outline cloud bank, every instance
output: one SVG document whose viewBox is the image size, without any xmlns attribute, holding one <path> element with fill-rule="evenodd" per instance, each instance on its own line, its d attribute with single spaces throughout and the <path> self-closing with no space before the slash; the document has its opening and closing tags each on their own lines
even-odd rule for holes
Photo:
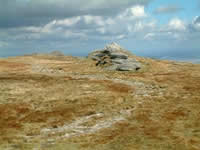
<svg viewBox="0 0 200 150">
<path fill-rule="evenodd" d="M 149 0 L 108 0 L 110 1 L 102 0 L 72 0 L 74 1 L 68 0 L 44 0 L 46 1 L 40 0 L 1 0 L 0 3 L 1 3 L 0 8 L 0 23 L 1 21 L 0 27 L 13 27 L 18 26 L 35 25 L 39 25 L 44 24 L 54 19 L 60 19 L 77 16 L 91 14 L 98 16 L 112 16 L 124 10 L 128 7 L 137 4 L 146 5 L 151 1 Z"/>
<path fill-rule="evenodd" d="M 65 0 L 47 0 L 43 1 L 39 0 L 1 0 L 0 11 L 0 49 L 6 51 L 23 53 L 28 50 L 32 51 L 45 51 L 57 49 L 80 53 L 87 53 L 87 51 L 109 42 L 115 41 L 119 42 L 128 47 L 140 50 L 143 49 L 149 53 L 163 53 L 161 49 L 187 49 L 192 48 L 197 49 L 199 48 L 200 30 L 200 17 L 198 16 L 194 17 L 192 21 L 187 21 L 177 16 L 173 16 L 168 19 L 166 23 L 161 24 L 159 18 L 155 17 L 153 12 L 149 12 L 148 8 L 152 1 L 148 0 L 100 0 L 96 1 L 92 0 L 75 0 L 71 1 Z M 154 12 L 164 14 L 180 11 L 179 7 L 170 5 L 165 7 L 160 7 Z M 151 49 L 152 51 L 147 51 L 147 49 Z M 144 51 L 139 52 L 144 53 Z"/>
</svg>

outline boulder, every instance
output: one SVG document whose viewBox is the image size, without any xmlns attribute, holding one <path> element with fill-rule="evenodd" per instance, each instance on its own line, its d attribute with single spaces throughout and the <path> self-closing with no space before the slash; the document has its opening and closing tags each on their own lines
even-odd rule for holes
<svg viewBox="0 0 200 150">
<path fill-rule="evenodd" d="M 108 45 L 103 49 L 101 50 L 97 50 L 93 52 L 88 55 L 88 58 L 90 58 L 95 61 L 96 61 L 96 66 L 100 66 L 106 69 L 107 70 L 126 71 L 136 71 L 142 68 L 142 64 L 131 56 L 134 56 L 129 52 L 120 47 L 119 45 L 115 43 L 112 43 Z"/>
</svg>

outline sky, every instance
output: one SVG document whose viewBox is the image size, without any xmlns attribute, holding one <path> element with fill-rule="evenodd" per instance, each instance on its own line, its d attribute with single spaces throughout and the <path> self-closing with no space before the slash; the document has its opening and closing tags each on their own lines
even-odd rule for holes
<svg viewBox="0 0 200 150">
<path fill-rule="evenodd" d="M 179 58 L 177 57 L 200 58 L 200 0 L 72 0 L 0 0 L 0 57 L 20 55 L 37 52 L 41 53 L 59 50 L 68 55 L 81 56 L 85 56 L 94 49 L 102 49 L 107 43 L 115 42 L 127 49 L 140 56 L 158 57 L 163 58 L 172 57 Z"/>
</svg>

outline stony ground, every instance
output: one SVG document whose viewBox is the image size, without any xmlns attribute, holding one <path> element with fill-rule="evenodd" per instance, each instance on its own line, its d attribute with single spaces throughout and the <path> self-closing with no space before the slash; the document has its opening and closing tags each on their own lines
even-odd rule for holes
<svg viewBox="0 0 200 150">
<path fill-rule="evenodd" d="M 100 67 L 96 67 L 94 61 L 84 58 L 78 58 L 67 56 L 58 56 L 60 57 L 37 55 L 39 56 L 28 56 L 0 59 L 0 149 L 5 150 L 93 150 L 196 150 L 200 150 L 200 65 L 196 65 L 187 63 L 181 63 L 140 58 L 136 58 L 144 64 L 144 68 L 137 72 L 122 72 L 105 70 Z"/>
</svg>

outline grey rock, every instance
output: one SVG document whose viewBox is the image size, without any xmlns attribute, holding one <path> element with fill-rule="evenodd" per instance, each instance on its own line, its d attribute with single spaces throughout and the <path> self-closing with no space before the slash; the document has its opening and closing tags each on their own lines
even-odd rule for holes
<svg viewBox="0 0 200 150">
<path fill-rule="evenodd" d="M 109 55 L 111 54 L 111 51 L 107 50 L 103 50 L 101 53 Z"/>
<path fill-rule="evenodd" d="M 134 63 L 138 62 L 136 59 L 132 58 L 128 58 L 128 61 Z"/>
<path fill-rule="evenodd" d="M 110 66 L 104 68 L 107 70 L 108 70 L 112 71 L 117 70 L 118 66 L 117 64 L 113 65 Z"/>
<path fill-rule="evenodd" d="M 96 66 L 100 65 L 104 65 L 108 63 L 106 60 L 99 60 L 96 64 Z"/>
<path fill-rule="evenodd" d="M 107 54 L 103 53 L 99 53 L 94 56 L 98 57 L 103 57 Z"/>
<path fill-rule="evenodd" d="M 132 58 L 127 58 L 129 59 L 113 59 L 111 60 L 112 64 L 138 64 L 140 63 L 136 60 Z"/>
<path fill-rule="evenodd" d="M 118 51 L 122 49 L 121 46 L 114 42 L 110 44 L 105 47 L 104 50 L 106 50 L 110 52 Z"/>
<path fill-rule="evenodd" d="M 127 60 L 125 59 L 112 59 L 111 62 L 113 64 L 122 64 L 127 63 Z"/>
<path fill-rule="evenodd" d="M 91 59 L 95 61 L 99 61 L 101 59 L 95 56 L 91 56 Z"/>
<path fill-rule="evenodd" d="M 115 43 L 113 43 L 108 45 L 102 50 L 98 50 L 91 53 L 88 57 L 96 61 L 96 66 L 101 66 L 107 70 L 127 71 L 136 71 L 142 68 L 142 64 L 138 61 L 132 57 L 132 54 L 122 48 L 117 44 Z"/>
<path fill-rule="evenodd" d="M 128 56 L 125 55 L 120 53 L 111 53 L 110 56 L 111 59 L 128 59 Z"/>
<path fill-rule="evenodd" d="M 116 69 L 118 71 L 136 71 L 140 69 L 140 66 L 139 66 L 135 64 L 123 64 L 119 65 Z"/>
</svg>

